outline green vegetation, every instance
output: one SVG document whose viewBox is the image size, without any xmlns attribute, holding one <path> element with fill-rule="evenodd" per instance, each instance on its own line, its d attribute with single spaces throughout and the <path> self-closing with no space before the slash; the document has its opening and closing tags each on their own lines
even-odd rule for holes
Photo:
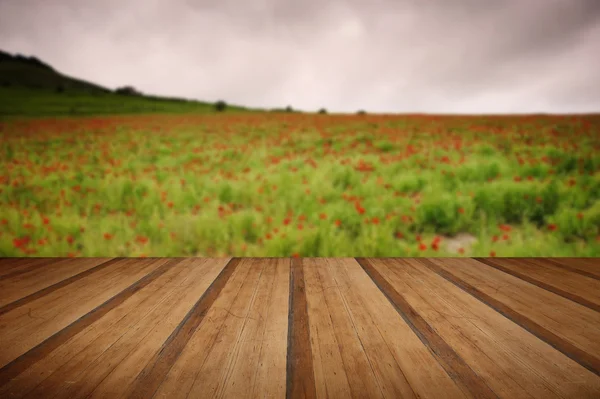
<svg viewBox="0 0 600 399">
<path fill-rule="evenodd" d="M 0 51 L 0 118 L 20 116 L 66 116 L 147 113 L 202 113 L 213 112 L 222 105 L 205 102 L 146 95 L 129 86 L 120 87 L 114 91 L 85 81 L 66 76 L 56 71 L 50 66 L 35 58 L 16 56 Z M 235 112 L 250 111 L 243 107 L 227 105 L 227 110 Z"/>
<path fill-rule="evenodd" d="M 322 108 L 320 115 L 296 112 L 291 106 L 271 112 L 256 112 L 219 101 L 211 103 L 147 96 L 126 85 L 115 92 L 87 82 L 66 77 L 39 60 L 0 53 L 0 256 L 449 256 L 600 256 L 600 115 L 580 116 L 466 117 L 370 115 L 361 110 L 354 115 L 330 115 Z"/>
<path fill-rule="evenodd" d="M 0 256 L 192 256 L 291 256 L 600 256 L 600 117 L 457 117 L 285 114 L 265 113 L 243 114 L 212 114 L 149 115 L 84 118 L 14 120 L 0 124 Z"/>
<path fill-rule="evenodd" d="M 0 88 L 0 117 L 29 116 L 33 117 L 42 116 L 70 116 L 93 115 L 134 114 L 161 113 L 214 113 L 215 104 L 193 101 L 165 99 L 159 97 L 124 95 L 112 93 L 90 93 L 83 91 L 66 91 L 62 93 L 24 88 Z M 251 111 L 242 107 L 228 106 L 226 111 L 233 112 Z"/>
</svg>

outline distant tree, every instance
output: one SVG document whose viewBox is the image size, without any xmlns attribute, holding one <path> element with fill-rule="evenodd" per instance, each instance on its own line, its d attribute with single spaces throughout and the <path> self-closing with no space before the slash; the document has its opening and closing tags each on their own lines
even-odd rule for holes
<svg viewBox="0 0 600 399">
<path fill-rule="evenodd" d="M 318 112 L 320 114 L 327 114 L 327 110 L 325 108 L 321 108 Z"/>
<path fill-rule="evenodd" d="M 285 109 L 286 112 L 291 112 L 289 113 L 293 112 L 293 109 L 289 104 Z"/>
<path fill-rule="evenodd" d="M 214 106 L 215 106 L 215 110 L 218 112 L 223 112 L 225 111 L 227 107 L 227 103 L 225 101 L 221 100 L 220 100 L 216 102 Z"/>
<path fill-rule="evenodd" d="M 357 115 L 365 115 L 366 113 L 367 112 L 363 110 L 359 110 L 358 112 L 357 110 Z"/>
<path fill-rule="evenodd" d="M 141 93 L 137 91 L 134 87 L 130 86 L 122 86 L 124 87 L 117 88 L 115 91 L 116 94 L 125 95 L 140 95 Z"/>
<path fill-rule="evenodd" d="M 0 62 L 5 61 L 11 61 L 13 58 L 14 57 L 10 54 L 1 50 L 0 51 Z"/>
</svg>

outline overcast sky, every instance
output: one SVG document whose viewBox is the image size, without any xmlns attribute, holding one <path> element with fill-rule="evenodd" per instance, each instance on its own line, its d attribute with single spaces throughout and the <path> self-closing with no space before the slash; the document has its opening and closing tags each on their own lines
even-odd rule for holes
<svg viewBox="0 0 600 399">
<path fill-rule="evenodd" d="M 146 93 L 210 100 L 223 99 L 231 103 L 260 107 L 293 107 L 310 111 L 325 106 L 329 111 L 414 112 L 451 113 L 569 112 L 600 111 L 600 0 L 202 0 L 0 0 L 0 49 L 38 57 L 64 73 L 112 88 L 129 84 Z"/>
</svg>

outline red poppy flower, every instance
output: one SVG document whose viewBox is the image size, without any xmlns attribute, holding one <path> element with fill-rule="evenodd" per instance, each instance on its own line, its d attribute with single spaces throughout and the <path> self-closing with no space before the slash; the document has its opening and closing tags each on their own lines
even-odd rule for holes
<svg viewBox="0 0 600 399">
<path fill-rule="evenodd" d="M 13 246 L 16 248 L 24 248 L 30 242 L 30 238 L 27 236 L 23 236 L 25 237 L 18 238 L 14 238 L 13 241 Z"/>
<path fill-rule="evenodd" d="M 499 225 L 499 227 L 502 231 L 509 232 L 512 230 L 511 226 L 503 224 Z"/>
</svg>

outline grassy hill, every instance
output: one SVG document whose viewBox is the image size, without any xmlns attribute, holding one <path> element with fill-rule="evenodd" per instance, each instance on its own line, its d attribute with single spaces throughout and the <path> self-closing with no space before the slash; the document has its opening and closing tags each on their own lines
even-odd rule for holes
<svg viewBox="0 0 600 399">
<path fill-rule="evenodd" d="M 0 117 L 15 116 L 59 116 L 146 113 L 195 113 L 214 112 L 215 108 L 212 103 L 191 100 L 145 95 L 140 93 L 132 94 L 120 94 L 110 89 L 85 81 L 64 75 L 35 57 L 25 57 L 0 51 Z M 227 111 L 244 111 L 249 109 L 237 106 L 228 106 Z"/>
</svg>

